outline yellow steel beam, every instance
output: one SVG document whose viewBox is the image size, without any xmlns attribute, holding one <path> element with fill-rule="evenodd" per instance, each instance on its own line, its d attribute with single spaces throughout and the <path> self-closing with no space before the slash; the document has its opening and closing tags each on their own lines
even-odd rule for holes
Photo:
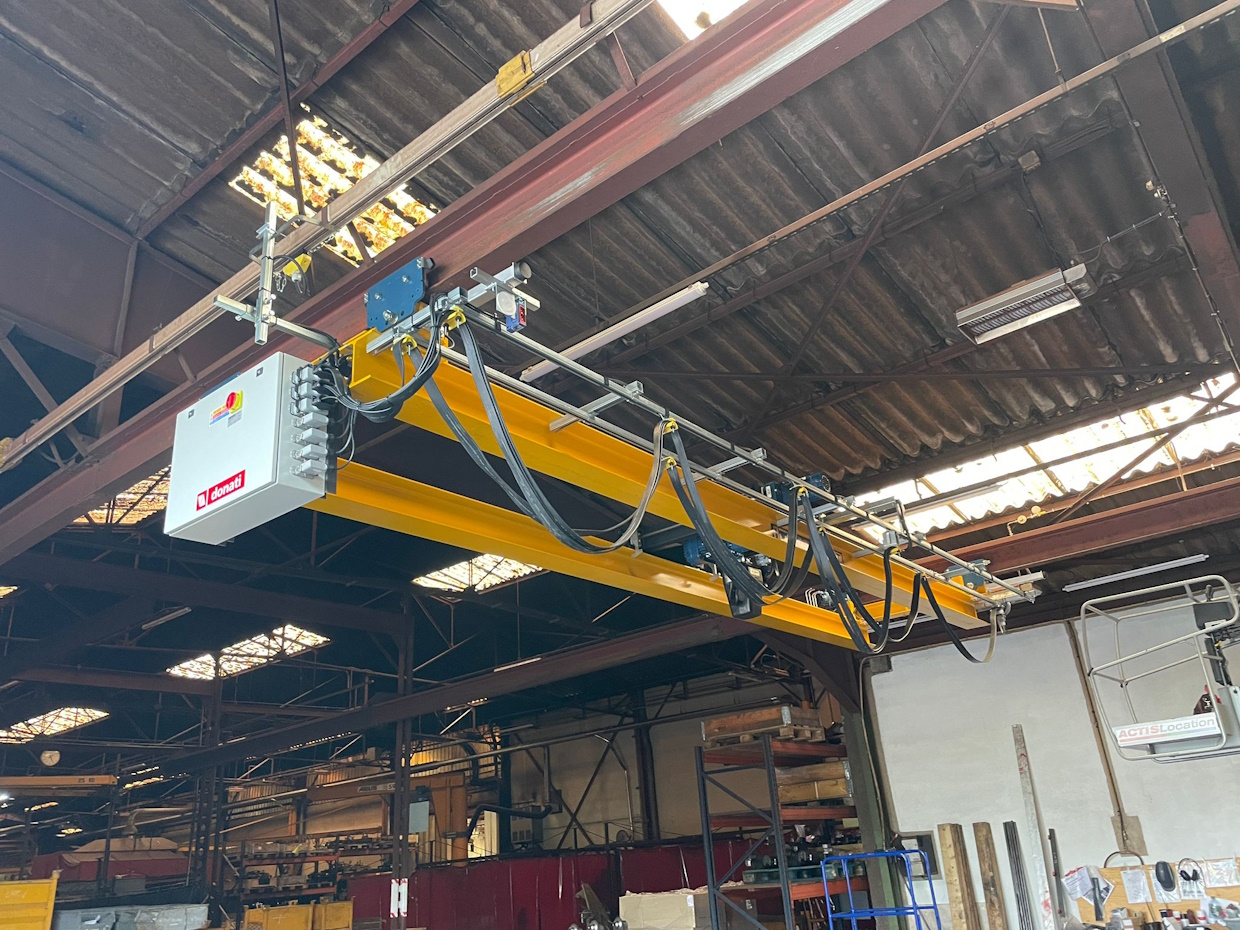
<svg viewBox="0 0 1240 930">
<path fill-rule="evenodd" d="M 483 551 L 537 565 L 542 568 L 687 606 L 701 611 L 726 615 L 730 612 L 721 580 L 709 573 L 644 553 L 623 551 L 601 554 L 583 554 L 563 545 L 536 521 L 517 513 L 418 482 L 353 463 L 339 471 L 336 492 L 309 504 L 313 510 L 474 551 Z M 756 624 L 850 648 L 852 644 L 837 614 L 791 599 L 767 606 Z"/>
<path fill-rule="evenodd" d="M 549 425 L 561 416 L 554 409 L 496 385 L 496 398 L 517 448 L 532 469 L 628 505 L 637 505 L 651 469 L 651 454 L 580 421 L 554 432 Z M 771 509 L 726 487 L 704 481 L 700 483 L 701 496 L 722 538 L 779 560 L 785 557 L 785 542 L 773 534 Z M 445 360 L 434 377 L 450 407 L 483 449 L 496 456 L 500 453 L 470 373 Z M 368 354 L 364 348 L 375 332 L 367 331 L 354 339 L 351 393 L 363 401 L 387 396 L 401 384 L 401 377 L 391 353 Z M 860 591 L 881 598 L 884 592 L 884 573 L 880 557 L 871 555 L 851 559 L 849 552 L 840 553 L 851 583 Z M 982 626 L 971 596 L 955 588 L 935 582 L 933 590 L 949 622 L 967 628 Z M 405 403 L 398 417 L 403 422 L 449 438 L 453 437 L 424 390 Z M 691 524 L 665 475 L 651 503 L 650 513 L 686 527 Z M 897 603 L 906 607 L 913 585 L 913 572 L 905 567 L 893 567 L 893 585 Z"/>
<path fill-rule="evenodd" d="M 119 782 L 116 775 L 87 775 L 39 776 L 8 776 L 0 777 L 0 790 L 29 794 L 41 791 L 80 792 L 92 792 L 115 786 Z"/>
</svg>

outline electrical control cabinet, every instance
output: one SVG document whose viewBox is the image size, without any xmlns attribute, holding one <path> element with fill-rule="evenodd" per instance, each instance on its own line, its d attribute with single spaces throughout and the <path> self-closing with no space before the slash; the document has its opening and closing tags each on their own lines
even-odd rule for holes
<svg viewBox="0 0 1240 930">
<path fill-rule="evenodd" d="M 325 495 L 328 450 L 326 418 L 298 395 L 307 393 L 297 379 L 306 362 L 285 353 L 276 353 L 253 368 L 230 379 L 177 416 L 164 532 L 171 536 L 217 545 Z"/>
</svg>

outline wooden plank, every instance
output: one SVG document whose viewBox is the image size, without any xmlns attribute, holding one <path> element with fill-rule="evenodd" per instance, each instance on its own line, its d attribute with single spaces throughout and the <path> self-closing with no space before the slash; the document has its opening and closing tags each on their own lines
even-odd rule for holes
<svg viewBox="0 0 1240 930">
<path fill-rule="evenodd" d="M 824 779 L 798 784 L 778 787 L 779 799 L 781 803 L 795 803 L 819 800 L 835 800 L 850 797 L 850 784 L 847 779 Z"/>
<path fill-rule="evenodd" d="M 943 875 L 948 892 L 952 930 L 982 930 L 962 826 L 958 824 L 939 824 L 937 828 L 941 854 Z"/>
<path fill-rule="evenodd" d="M 772 740 L 772 748 L 777 766 L 790 766 L 802 761 L 843 758 L 847 755 L 846 747 L 840 744 L 815 743 Z M 713 765 L 763 765 L 762 745 L 759 741 L 707 748 L 704 752 L 706 763 Z"/>
<path fill-rule="evenodd" d="M 731 736 L 771 731 L 791 726 L 809 728 L 821 725 L 816 711 L 788 705 L 780 705 L 749 710 L 712 718 L 702 721 L 703 740 L 709 740 L 723 736 Z"/>
<path fill-rule="evenodd" d="M 826 780 L 845 780 L 850 776 L 847 762 L 843 760 L 834 760 L 820 763 L 793 767 L 776 767 L 776 779 L 779 786 L 793 785 Z"/>
<path fill-rule="evenodd" d="M 1008 924 L 996 851 L 991 826 L 988 822 L 975 822 L 973 826 L 983 893 L 986 907 L 988 930 L 1007 930 Z"/>
</svg>

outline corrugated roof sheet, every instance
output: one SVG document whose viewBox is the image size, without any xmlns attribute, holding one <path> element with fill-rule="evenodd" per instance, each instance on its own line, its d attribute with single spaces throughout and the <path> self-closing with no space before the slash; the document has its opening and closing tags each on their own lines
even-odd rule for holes
<svg viewBox="0 0 1240 930">
<path fill-rule="evenodd" d="M 798 371 L 889 371 L 962 341 L 953 321 L 956 309 L 1051 267 L 1085 257 L 1104 292 L 1086 307 L 960 356 L 950 369 L 1093 367 L 1205 362 L 1223 353 L 1206 301 L 1166 220 L 1105 242 L 1160 210 L 1145 186 L 1151 171 L 1112 82 L 1102 80 L 915 175 L 885 226 L 886 238 L 870 251 L 808 345 Z M 529 334 L 554 345 L 910 158 L 998 8 L 991 3 L 951 2 L 530 257 L 537 274 L 530 289 L 545 302 Z M 10 7 L 0 13 L 0 82 L 16 90 L 0 102 L 0 155 L 112 220 L 130 225 L 150 212 L 272 99 L 274 75 L 263 0 L 212 0 L 192 7 L 108 2 L 100 8 L 50 0 L 37 10 Z M 837 480 L 864 479 L 951 448 L 1010 436 L 1106 399 L 1126 399 L 1157 378 L 1095 377 L 879 383 L 854 387 L 827 381 L 784 385 L 775 396 L 763 382 L 661 380 L 646 378 L 648 393 L 803 472 L 824 471 Z M 578 13 L 580 1 L 423 0 L 310 100 L 315 110 L 364 150 L 384 158 L 418 134 L 493 75 L 498 66 Z M 596 48 L 544 88 L 414 180 L 413 192 L 437 207 L 451 202 L 621 86 L 607 51 Z M 641 369 L 777 373 L 831 297 L 844 265 L 839 263 L 694 334 L 632 360 Z M 1036 10 L 1016 8 L 945 122 L 940 142 L 1056 84 L 1056 72 Z M 157 246 L 217 278 L 240 266 L 252 244 L 258 210 L 219 178 L 150 237 Z M 1188 92 L 1227 195 L 1240 206 L 1229 172 L 1240 135 L 1229 66 L 1237 25 L 1231 22 L 1176 49 L 1176 65 L 1196 83 Z M 701 314 L 735 293 L 860 238 L 887 195 L 878 194 L 712 280 L 713 294 L 665 320 L 653 332 Z M 283 10 L 293 80 L 303 77 L 371 19 L 371 7 L 349 0 L 327 11 L 312 0 L 286 0 Z M 646 70 L 684 40 L 676 24 L 654 6 L 619 34 L 635 72 Z M 1057 61 L 1069 76 L 1095 63 L 1099 55 L 1077 16 L 1046 14 Z M 1026 175 L 1012 166 L 1033 151 L 1041 165 Z M 602 365 L 620 346 L 592 359 Z"/>
<path fill-rule="evenodd" d="M 1017 445 L 953 468 L 939 470 L 858 497 L 862 504 L 893 497 L 900 499 L 910 511 L 907 518 L 910 529 L 921 532 L 966 524 L 980 519 L 1079 494 L 1111 477 L 1158 439 L 1147 434 L 1178 425 L 1213 406 L 1211 400 L 1235 384 L 1235 375 L 1229 374 L 1208 381 L 1203 390 L 1184 395 L 1124 416 L 1115 416 L 1044 439 Z M 1240 410 L 1224 404 L 1213 417 L 1188 427 L 1166 446 L 1153 452 L 1126 474 L 1135 476 L 1202 461 L 1236 447 Z M 928 508 L 918 506 L 918 502 L 951 496 L 950 503 Z M 955 492 L 983 485 L 974 493 L 954 497 Z"/>
</svg>

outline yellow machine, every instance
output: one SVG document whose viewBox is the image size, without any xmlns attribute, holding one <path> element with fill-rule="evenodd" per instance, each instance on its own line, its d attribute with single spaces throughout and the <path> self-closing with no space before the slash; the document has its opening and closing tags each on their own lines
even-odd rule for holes
<svg viewBox="0 0 1240 930">
<path fill-rule="evenodd" d="M 59 872 L 55 872 L 50 879 L 6 882 L 0 882 L 0 926 L 8 930 L 50 930 L 52 919 Z"/>
<path fill-rule="evenodd" d="M 243 376 L 252 413 L 275 418 L 261 430 L 278 438 L 270 453 L 238 441 L 230 454 L 231 415 L 210 415 L 214 396 L 199 402 L 204 416 L 179 416 L 175 448 L 210 442 L 214 472 L 187 479 L 174 467 L 171 480 L 167 532 L 210 541 L 226 539 L 301 503 L 322 512 L 479 552 L 489 553 L 710 613 L 728 613 L 762 625 L 867 652 L 881 651 L 905 617 L 905 631 L 923 611 L 938 619 L 963 653 L 955 628 L 985 627 L 988 611 L 992 635 L 1012 598 L 1030 598 L 1024 589 L 986 573 L 984 563 L 966 563 L 909 530 L 898 501 L 866 506 L 834 494 L 817 476 L 798 477 L 646 398 L 638 386 L 616 383 L 527 338 L 520 332 L 538 303 L 521 290 L 530 272 L 522 262 L 494 276 L 474 269 L 475 286 L 435 295 L 427 287 L 430 260 L 418 259 L 372 287 L 366 296 L 368 329 L 342 346 L 322 332 L 307 337 L 332 349 L 311 366 L 272 358 Z M 351 461 L 356 418 L 395 421 L 456 440 L 514 504 L 502 508 Z M 484 365 L 476 333 L 508 341 L 591 385 L 604 395 L 581 408 Z M 601 539 L 577 532 L 559 515 L 532 476 L 536 472 L 632 509 L 632 516 Z M 648 551 L 641 530 L 652 523 L 683 528 L 684 549 Z M 651 420 L 641 436 L 599 415 L 610 405 Z M 913 560 L 913 549 L 943 558 L 952 566 L 945 572 L 930 571 Z M 743 483 L 727 473 L 740 465 L 766 479 L 758 488 Z M 699 461 L 697 449 L 733 458 L 713 466 Z M 266 311 L 266 325 L 292 333 L 298 329 Z M 263 387 L 263 372 L 292 373 Z M 237 315 L 256 320 L 263 314 L 238 304 Z M 304 486 L 309 478 L 323 483 L 325 494 Z M 276 390 L 270 401 L 256 392 Z"/>
</svg>

